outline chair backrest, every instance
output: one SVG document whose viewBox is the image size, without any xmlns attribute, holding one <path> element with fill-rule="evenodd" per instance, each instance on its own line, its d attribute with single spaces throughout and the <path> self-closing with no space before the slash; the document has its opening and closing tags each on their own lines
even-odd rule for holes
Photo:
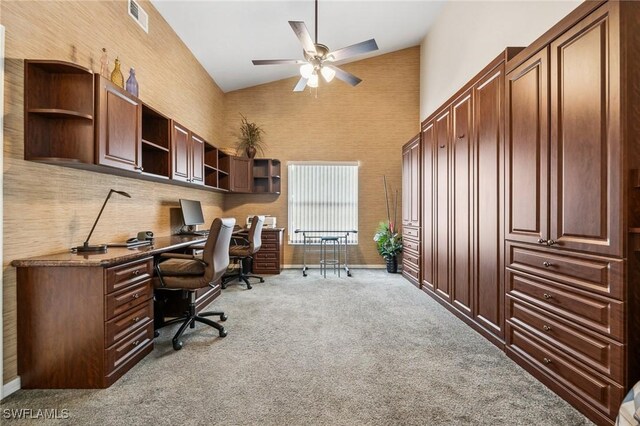
<svg viewBox="0 0 640 426">
<path fill-rule="evenodd" d="M 236 221 L 235 218 L 216 218 L 213 222 L 206 242 L 203 254 L 203 259 L 207 264 L 204 277 L 209 283 L 218 281 L 226 271 L 229 264 L 229 247 L 234 226 Z"/>
<path fill-rule="evenodd" d="M 250 246 L 251 253 L 256 253 L 261 247 L 261 237 L 263 225 L 265 220 L 265 216 L 254 216 L 251 222 L 251 226 L 248 234 L 248 238 Z"/>
</svg>

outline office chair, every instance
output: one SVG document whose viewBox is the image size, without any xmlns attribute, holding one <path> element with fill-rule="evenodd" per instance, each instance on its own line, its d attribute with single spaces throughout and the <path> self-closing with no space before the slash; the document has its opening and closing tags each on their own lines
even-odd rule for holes
<svg viewBox="0 0 640 426">
<path fill-rule="evenodd" d="M 261 237 L 265 216 L 254 216 L 252 220 L 247 239 L 238 237 L 234 237 L 234 243 L 229 248 L 229 253 L 232 259 L 239 264 L 238 273 L 224 278 L 222 282 L 222 288 L 225 289 L 229 283 L 237 278 L 238 282 L 243 281 L 247 284 L 247 290 L 252 288 L 248 278 L 258 278 L 262 284 L 264 281 L 263 277 L 254 275 L 245 274 L 243 264 L 245 259 L 250 258 L 253 260 L 253 255 L 261 248 Z"/>
<path fill-rule="evenodd" d="M 174 350 L 180 350 L 183 345 L 181 337 L 187 327 L 195 328 L 195 321 L 206 324 L 217 329 L 220 337 L 225 337 L 227 333 L 223 326 L 204 317 L 219 316 L 221 321 L 225 321 L 228 317 L 222 312 L 210 312 L 196 313 L 196 291 L 208 285 L 213 287 L 220 281 L 229 264 L 229 246 L 233 229 L 235 222 L 235 218 L 217 218 L 212 223 L 209 234 L 204 247 L 202 258 L 186 254 L 166 253 L 160 255 L 155 265 L 156 275 L 154 279 L 154 287 L 161 289 L 174 289 L 178 291 L 183 291 L 189 302 L 188 310 L 184 316 L 161 323 L 157 329 L 174 323 L 183 322 L 172 340 Z"/>
</svg>

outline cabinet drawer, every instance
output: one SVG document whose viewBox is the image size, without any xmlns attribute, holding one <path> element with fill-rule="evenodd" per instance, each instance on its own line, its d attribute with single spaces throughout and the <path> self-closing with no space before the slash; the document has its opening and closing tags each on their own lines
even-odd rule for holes
<svg viewBox="0 0 640 426">
<path fill-rule="evenodd" d="M 618 301 L 539 278 L 522 274 L 507 270 L 506 277 L 507 292 L 511 295 L 588 328 L 610 336 L 619 341 L 623 339 L 623 314 L 624 304 Z"/>
<path fill-rule="evenodd" d="M 138 329 L 146 325 L 146 323 L 153 320 L 153 301 L 151 300 L 138 307 L 136 307 L 111 320 L 106 323 L 106 330 L 105 347 L 109 347 L 119 340 Z"/>
<path fill-rule="evenodd" d="M 263 231 L 261 236 L 261 240 L 264 242 L 271 241 L 278 241 L 278 232 L 267 232 Z"/>
<path fill-rule="evenodd" d="M 279 256 L 278 252 L 262 252 L 262 250 L 261 250 L 254 254 L 254 260 L 255 262 L 264 261 L 278 261 Z"/>
<path fill-rule="evenodd" d="M 403 227 L 403 237 L 415 238 L 416 240 L 419 236 L 419 228 L 409 227 Z"/>
<path fill-rule="evenodd" d="M 278 250 L 278 244 L 274 242 L 263 242 L 260 247 L 259 252 L 267 252 L 271 251 L 272 252 L 277 252 Z"/>
<path fill-rule="evenodd" d="M 105 294 L 120 290 L 135 284 L 152 276 L 153 266 L 153 261 L 151 257 L 143 260 L 129 263 L 105 269 L 105 281 L 106 285 Z"/>
<path fill-rule="evenodd" d="M 404 251 L 402 255 L 402 260 L 403 268 L 405 265 L 409 265 L 416 270 L 419 269 L 420 261 L 419 256 L 416 254 L 410 251 Z"/>
<path fill-rule="evenodd" d="M 419 271 L 415 266 L 410 264 L 405 264 L 403 261 L 402 270 L 402 274 L 412 281 L 413 282 L 418 283 L 419 281 Z"/>
<path fill-rule="evenodd" d="M 559 317 L 544 311 L 529 304 L 507 296 L 507 320 L 524 329 L 567 354 L 571 358 L 578 359 L 590 367 L 610 377 L 617 382 L 623 382 L 624 346 L 610 339 L 605 338 L 597 333 L 571 323 Z"/>
<path fill-rule="evenodd" d="M 121 341 L 108 349 L 106 353 L 106 369 L 109 373 L 115 370 L 124 364 L 129 360 L 134 357 L 152 343 L 154 330 L 153 329 L 153 322 L 149 322 L 145 327 L 131 334 Z"/>
<path fill-rule="evenodd" d="M 608 259 L 600 257 L 563 252 L 557 250 L 519 245 L 507 242 L 507 266 L 514 269 L 530 273 L 579 288 L 600 293 L 614 298 L 621 299 L 623 295 L 623 280 L 624 262 L 620 260 Z"/>
<path fill-rule="evenodd" d="M 279 273 L 280 271 L 280 264 L 277 262 L 255 262 L 253 266 L 253 272 L 256 273 Z"/>
<path fill-rule="evenodd" d="M 603 412 L 610 418 L 615 418 L 620 403 L 624 394 L 623 388 L 609 379 L 589 369 L 580 367 L 570 356 L 563 355 L 522 329 L 507 322 L 506 328 L 507 332 L 507 344 L 509 349 L 514 352 L 551 378 L 563 385 L 568 391 L 587 401 L 592 406 Z"/>
<path fill-rule="evenodd" d="M 106 296 L 105 321 L 123 313 L 129 309 L 145 302 L 152 298 L 153 294 L 151 279 L 134 286 L 123 290 L 119 292 L 113 293 Z"/>
<path fill-rule="evenodd" d="M 403 239 L 403 250 L 409 249 L 415 251 L 417 254 L 419 251 L 419 242 L 417 241 L 412 240 L 408 239 Z"/>
</svg>

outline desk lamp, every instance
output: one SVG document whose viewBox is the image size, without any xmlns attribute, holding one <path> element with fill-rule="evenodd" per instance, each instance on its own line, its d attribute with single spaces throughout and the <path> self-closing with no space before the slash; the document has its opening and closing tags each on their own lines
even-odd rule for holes
<svg viewBox="0 0 640 426">
<path fill-rule="evenodd" d="M 98 253 L 107 252 L 107 244 L 93 245 L 89 245 L 89 240 L 96 226 L 107 203 L 110 198 L 112 193 L 116 193 L 131 199 L 131 196 L 127 192 L 110 189 L 110 190 L 95 221 L 91 230 L 86 240 L 83 245 L 72 248 L 72 250 L 81 253 L 85 253 L 89 252 Z"/>
</svg>

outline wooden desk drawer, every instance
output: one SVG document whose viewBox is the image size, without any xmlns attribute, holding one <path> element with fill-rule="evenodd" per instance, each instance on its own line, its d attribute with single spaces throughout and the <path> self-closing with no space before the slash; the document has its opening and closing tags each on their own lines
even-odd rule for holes
<svg viewBox="0 0 640 426">
<path fill-rule="evenodd" d="M 273 261 L 277 262 L 279 259 L 279 253 L 277 252 L 264 252 L 261 250 L 256 253 L 255 253 L 253 257 L 255 262 L 264 261 Z"/>
<path fill-rule="evenodd" d="M 260 247 L 259 252 L 277 252 L 278 250 L 278 244 L 274 242 L 263 242 Z"/>
<path fill-rule="evenodd" d="M 145 327 L 131 334 L 118 343 L 109 348 L 106 353 L 106 368 L 109 373 L 115 370 L 132 358 L 134 357 L 152 343 L 154 331 L 153 328 L 153 322 L 149 322 Z"/>
<path fill-rule="evenodd" d="M 405 227 L 403 227 L 403 234 L 402 232 L 403 237 L 415 238 L 419 238 L 419 228 Z"/>
<path fill-rule="evenodd" d="M 511 295 L 576 323 L 614 338 L 620 342 L 623 338 L 624 303 L 618 301 L 539 278 L 515 272 L 507 269 L 506 278 L 507 293 Z"/>
<path fill-rule="evenodd" d="M 269 273 L 280 274 L 280 266 L 279 262 L 266 262 L 255 262 L 253 266 L 253 272 L 257 274 L 262 273 Z"/>
<path fill-rule="evenodd" d="M 623 388 L 609 379 L 589 369 L 580 366 L 568 356 L 557 351 L 536 338 L 531 334 L 507 321 L 506 327 L 508 348 L 527 361 L 537 369 L 561 384 L 570 392 L 577 395 L 582 399 L 587 401 L 590 405 L 606 414 L 610 418 L 614 418 L 617 412 L 624 393 Z"/>
<path fill-rule="evenodd" d="M 590 367 L 610 377 L 617 382 L 623 382 L 624 346 L 610 339 L 605 338 L 598 334 L 585 328 L 575 325 L 561 318 L 520 300 L 507 296 L 507 320 L 531 333 L 542 340 L 567 354 L 572 358 L 578 359 Z"/>
<path fill-rule="evenodd" d="M 507 242 L 507 266 L 513 269 L 533 274 L 579 288 L 595 292 L 619 299 L 623 297 L 623 281 L 624 265 L 623 261 L 569 252 L 563 252 L 547 248 L 540 248 L 521 245 Z"/>
<path fill-rule="evenodd" d="M 420 264 L 420 260 L 418 255 L 409 251 L 404 251 L 402 255 L 402 260 L 403 268 L 405 265 L 409 265 L 416 270 L 419 269 Z"/>
<path fill-rule="evenodd" d="M 407 239 L 403 239 L 403 250 L 409 249 L 415 251 L 416 253 L 419 252 L 419 242 L 417 241 Z"/>
<path fill-rule="evenodd" d="M 106 298 L 105 321 L 125 312 L 131 308 L 147 301 L 153 297 L 153 289 L 151 280 L 147 280 L 133 287 L 127 288 L 119 292 L 108 294 Z"/>
<path fill-rule="evenodd" d="M 146 323 L 153 320 L 153 301 L 149 300 L 144 304 L 134 308 L 111 320 L 106 323 L 106 328 L 105 347 L 108 347 L 112 345 L 129 334 L 146 325 Z"/>
<path fill-rule="evenodd" d="M 410 264 L 406 264 L 403 262 L 402 274 L 406 276 L 408 278 L 416 283 L 418 283 L 419 277 L 419 271 L 415 266 Z"/>
<path fill-rule="evenodd" d="M 153 274 L 153 258 L 148 258 L 142 260 L 128 263 L 105 269 L 105 281 L 106 285 L 105 294 L 124 289 L 141 281 L 150 278 Z"/>
<path fill-rule="evenodd" d="M 261 236 L 261 240 L 264 242 L 269 241 L 278 241 L 278 236 L 279 232 L 274 232 L 266 231 L 265 233 L 264 229 Z"/>
</svg>

